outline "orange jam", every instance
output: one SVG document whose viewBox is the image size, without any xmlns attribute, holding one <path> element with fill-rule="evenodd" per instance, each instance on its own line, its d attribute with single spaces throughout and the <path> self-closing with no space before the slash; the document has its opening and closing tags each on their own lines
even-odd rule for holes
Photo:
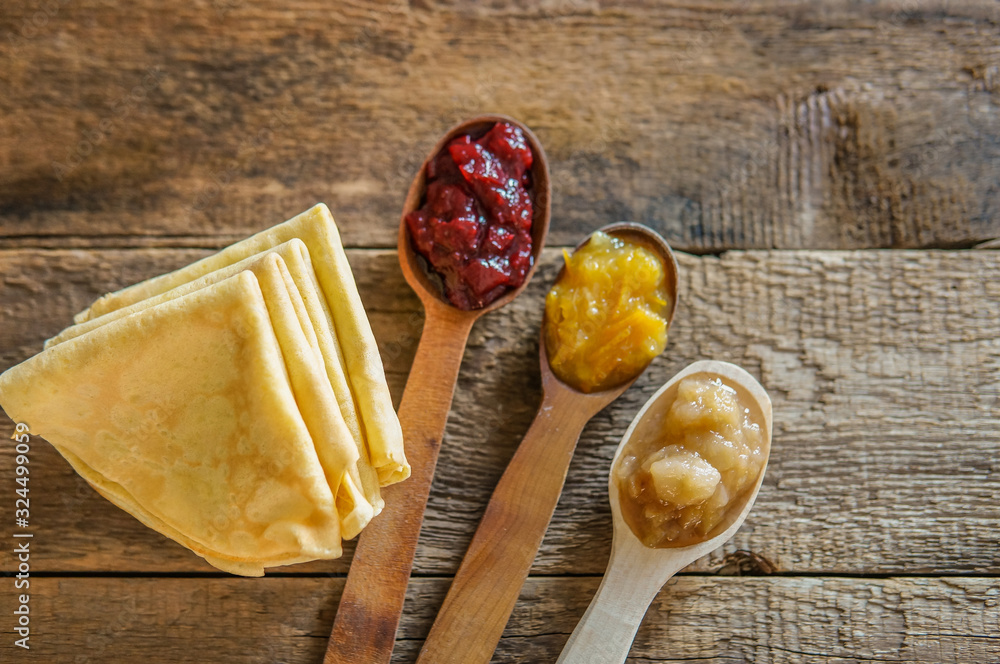
<svg viewBox="0 0 1000 664">
<path fill-rule="evenodd" d="M 563 274 L 547 295 L 545 339 L 550 367 L 560 380 L 585 393 L 612 388 L 636 376 L 665 348 L 670 310 L 664 266 L 657 253 L 639 244 L 596 231 L 587 243 L 571 255 L 564 251 L 565 267 Z"/>
</svg>

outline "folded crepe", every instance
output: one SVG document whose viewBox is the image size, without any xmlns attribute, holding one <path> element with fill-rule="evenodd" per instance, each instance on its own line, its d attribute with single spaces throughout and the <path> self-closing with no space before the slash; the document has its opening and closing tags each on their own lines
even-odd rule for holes
<svg viewBox="0 0 1000 664">
<path fill-rule="evenodd" d="M 219 568 L 236 574 L 261 575 L 265 567 L 340 556 L 340 539 L 354 537 L 383 506 L 379 488 L 409 476 L 399 424 L 391 404 L 378 352 L 333 220 L 325 206 L 320 206 L 189 266 L 103 297 L 76 318 L 78 322 L 47 342 L 45 351 L 0 375 L 0 403 L 13 419 L 27 423 L 32 433 L 46 437 L 100 493 L 147 525 L 188 547 Z"/>
<path fill-rule="evenodd" d="M 351 482 L 347 472 L 331 479 L 328 468 L 347 468 L 358 451 L 351 445 L 317 445 L 309 426 L 319 421 L 311 408 L 296 402 L 295 389 L 311 379 L 301 370 L 315 359 L 311 345 L 299 339 L 303 355 L 292 363 L 283 353 L 280 335 L 296 333 L 290 324 L 279 333 L 255 272 L 241 271 L 232 277 L 105 324 L 56 345 L 0 375 L 0 401 L 11 419 L 26 423 L 32 433 L 46 437 L 101 494 L 148 525 L 183 544 L 219 568 L 237 574 L 261 576 L 265 567 L 341 556 L 341 518 L 335 501 L 343 483 Z"/>
<path fill-rule="evenodd" d="M 295 238 L 300 239 L 308 249 L 320 289 L 332 315 L 336 336 L 342 350 L 348 378 L 359 412 L 361 430 L 380 484 L 384 486 L 406 479 L 410 472 L 403 449 L 402 432 L 391 402 L 378 349 L 364 310 L 333 218 L 325 204 L 318 204 L 310 210 L 180 269 L 104 296 L 75 316 L 75 322 L 81 323 L 163 293 Z"/>
<path fill-rule="evenodd" d="M 352 441 L 356 450 L 348 483 L 342 485 L 336 501 L 342 516 L 343 538 L 352 539 L 385 504 L 381 498 L 377 471 L 372 467 L 345 372 L 344 358 L 336 338 L 331 315 L 325 301 L 321 299 L 307 249 L 301 240 L 293 239 L 268 251 L 255 255 L 163 293 L 70 327 L 46 343 L 47 349 L 117 320 L 206 287 L 246 270 L 255 274 L 260 284 L 291 377 L 303 376 L 296 398 L 321 451 L 345 441 Z M 343 468 L 325 464 L 328 474 L 339 475 Z M 308 358 L 302 358 L 307 345 L 313 354 Z"/>
</svg>

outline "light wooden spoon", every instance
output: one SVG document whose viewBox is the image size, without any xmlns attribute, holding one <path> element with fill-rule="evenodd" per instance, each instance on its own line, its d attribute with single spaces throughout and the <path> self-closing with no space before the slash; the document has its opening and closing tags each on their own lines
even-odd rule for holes
<svg viewBox="0 0 1000 664">
<path fill-rule="evenodd" d="M 466 343 L 473 323 L 481 316 L 508 304 L 524 290 L 535 270 L 549 227 L 551 189 L 546 155 L 535 135 L 522 123 L 500 114 L 475 117 L 450 129 L 435 146 L 413 180 L 403 207 L 398 236 L 398 254 L 404 277 L 420 298 L 426 312 L 423 330 L 398 411 L 408 460 L 412 470 L 411 478 L 382 490 L 386 508 L 362 532 L 353 558 L 323 664 L 378 664 L 390 661 L 423 516 Z M 482 309 L 467 311 L 452 306 L 429 276 L 412 246 L 404 217 L 421 205 L 426 192 L 426 167 L 455 135 L 470 134 L 476 139 L 499 121 L 521 127 L 533 154 L 532 175 L 533 205 L 533 263 L 523 283 Z"/>
<path fill-rule="evenodd" d="M 604 391 L 585 394 L 560 381 L 550 368 L 545 343 L 544 323 L 540 346 L 540 357 L 543 399 L 535 418 L 500 480 L 417 660 L 418 664 L 476 664 L 490 661 L 523 585 L 557 504 L 576 445 L 583 428 L 590 419 L 625 391 L 645 368 L 622 384 Z M 661 256 L 665 268 L 668 291 L 671 297 L 669 319 L 673 316 L 677 301 L 677 267 L 670 247 L 658 234 L 639 224 L 619 223 L 599 229 L 606 233 L 643 244 Z"/>
<path fill-rule="evenodd" d="M 762 483 L 770 450 L 772 415 L 771 401 L 759 383 L 743 369 L 730 363 L 714 361 L 700 361 L 691 364 L 668 381 L 642 408 L 626 432 L 612 462 L 609 478 L 609 492 L 613 521 L 613 539 L 612 550 L 606 573 L 593 600 L 564 647 L 556 664 L 617 664 L 626 660 L 636 633 L 650 604 L 664 584 L 677 572 L 722 545 L 734 535 L 748 515 Z M 682 546 L 670 548 L 649 548 L 639 540 L 622 517 L 615 468 L 626 445 L 636 432 L 656 424 L 657 416 L 662 416 L 675 398 L 680 379 L 697 374 L 720 378 L 736 389 L 763 427 L 764 464 L 752 489 L 730 507 L 725 518 L 701 540 L 681 542 Z"/>
</svg>

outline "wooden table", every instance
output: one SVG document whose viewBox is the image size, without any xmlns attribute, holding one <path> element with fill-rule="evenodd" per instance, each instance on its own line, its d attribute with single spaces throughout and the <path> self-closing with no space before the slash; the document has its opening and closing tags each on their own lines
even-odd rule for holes
<svg viewBox="0 0 1000 664">
<path fill-rule="evenodd" d="M 543 298 L 560 260 L 558 250 L 611 220 L 635 220 L 657 228 L 681 253 L 681 304 L 667 350 L 625 396 L 594 419 L 583 434 L 560 503 L 494 662 L 553 662 L 596 588 L 611 546 L 605 478 L 612 452 L 639 405 L 671 374 L 696 358 L 736 361 L 760 378 L 775 402 L 772 459 L 755 510 L 733 542 L 693 566 L 660 593 L 635 641 L 633 662 L 998 662 L 1000 650 L 1000 253 L 1000 159 L 1000 12 L 995 2 L 740 2 L 634 3 L 621 9 L 583 0 L 530 3 L 382 3 L 243 0 L 5 3 L 0 20 L 0 369 L 24 360 L 96 296 L 179 266 L 324 200 L 338 219 L 397 401 L 421 330 L 419 303 L 403 282 L 393 250 L 400 206 L 413 171 L 438 136 L 460 118 L 491 111 L 514 115 L 536 130 L 551 159 L 554 198 L 550 247 L 526 295 L 476 324 L 466 354 L 424 525 L 394 661 L 413 662 L 491 492 L 539 403 L 537 341 Z M 5 662 L 320 662 L 351 558 L 289 567 L 255 580 L 224 575 L 97 496 L 50 446 L 38 440 L 31 447 L 30 652 L 15 647 L 14 447 L 0 444 L 0 659 Z"/>
</svg>

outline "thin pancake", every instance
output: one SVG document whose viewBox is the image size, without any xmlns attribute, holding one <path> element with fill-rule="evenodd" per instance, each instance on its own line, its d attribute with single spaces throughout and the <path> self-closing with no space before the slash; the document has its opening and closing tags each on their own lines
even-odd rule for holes
<svg viewBox="0 0 1000 664">
<path fill-rule="evenodd" d="M 291 383 L 260 287 L 252 272 L 242 272 L 230 279 L 105 325 L 89 333 L 53 347 L 0 375 L 0 402 L 9 415 L 49 441 L 102 493 L 147 524 L 230 572 L 260 574 L 264 567 L 341 556 L 339 519 L 335 502 L 314 444 L 293 395 Z"/>
<path fill-rule="evenodd" d="M 75 320 L 80 323 L 159 294 L 294 238 L 300 238 L 308 248 L 320 286 L 333 317 L 336 334 L 345 358 L 348 379 L 355 396 L 368 449 L 382 487 L 409 477 L 410 469 L 405 459 L 401 430 L 391 402 L 379 353 L 333 218 L 325 204 L 318 204 L 309 210 L 283 223 L 270 228 L 179 270 L 148 280 L 100 298 L 88 309 L 76 315 Z"/>
<path fill-rule="evenodd" d="M 371 466 L 357 423 L 352 397 L 346 383 L 336 347 L 331 347 L 332 326 L 313 288 L 315 277 L 309 278 L 311 269 L 304 244 L 296 239 L 277 246 L 274 250 L 255 255 L 161 294 L 66 329 L 46 344 L 51 347 L 104 325 L 209 286 L 244 270 L 252 271 L 258 278 L 292 383 L 295 396 L 315 442 L 331 487 L 335 488 L 344 539 L 354 538 L 383 506 L 375 471 Z M 293 277 L 283 258 L 287 257 L 298 278 Z M 345 414 L 353 421 L 354 431 L 347 424 Z M 350 450 L 341 449 L 348 440 L 352 446 Z M 325 367 L 330 375 L 324 375 L 318 367 Z"/>
</svg>

